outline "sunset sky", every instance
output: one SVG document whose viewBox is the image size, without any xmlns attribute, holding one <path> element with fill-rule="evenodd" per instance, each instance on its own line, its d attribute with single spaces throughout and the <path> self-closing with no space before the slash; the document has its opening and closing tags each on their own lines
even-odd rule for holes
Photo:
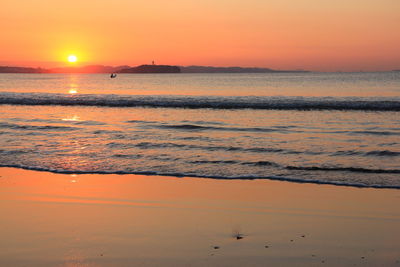
<svg viewBox="0 0 400 267">
<path fill-rule="evenodd" d="M 74 64 L 135 65 L 149 63 L 153 60 L 158 64 L 190 65 L 241 66 L 269 67 L 276 69 L 304 69 L 322 71 L 387 70 L 400 69 L 400 0 L 394 0 L 221 0 L 111 0 L 2 0 L 0 10 L 0 27 L 1 31 L 0 54 L 0 65 L 18 65 L 47 67 L 68 65 L 67 59 L 72 53 L 80 59 Z"/>
</svg>

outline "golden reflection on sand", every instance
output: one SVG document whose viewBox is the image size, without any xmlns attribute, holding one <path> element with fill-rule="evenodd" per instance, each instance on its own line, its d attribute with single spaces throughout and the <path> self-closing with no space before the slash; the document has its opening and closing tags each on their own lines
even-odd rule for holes
<svg viewBox="0 0 400 267">
<path fill-rule="evenodd" d="M 393 204 L 400 199 L 400 190 L 381 190 L 256 180 L 252 181 L 228 181 L 208 179 L 179 178 L 132 175 L 69 175 L 1 168 L 0 191 L 0 208 L 4 215 L 0 223 L 0 266 L 13 266 L 20 263 L 29 266 L 181 266 L 266 266 L 313 266 L 325 261 L 335 266 L 347 266 L 366 262 L 372 266 L 393 265 L 398 258 L 400 236 L 394 234 L 400 222 L 400 208 Z M 234 237 L 233 232 L 242 236 L 240 240 Z"/>
</svg>

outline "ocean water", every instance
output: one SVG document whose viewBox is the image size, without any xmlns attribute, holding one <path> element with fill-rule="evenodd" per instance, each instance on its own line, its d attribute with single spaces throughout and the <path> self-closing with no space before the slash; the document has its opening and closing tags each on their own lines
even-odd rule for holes
<svg viewBox="0 0 400 267">
<path fill-rule="evenodd" d="M 222 179 L 268 179 L 386 188 L 400 188 L 400 72 L 395 72 L 381 73 L 284 73 L 262 74 L 125 74 L 111 80 L 107 74 L 0 74 L 0 167 L 13 167 L 64 173 L 130 173 Z"/>
</svg>

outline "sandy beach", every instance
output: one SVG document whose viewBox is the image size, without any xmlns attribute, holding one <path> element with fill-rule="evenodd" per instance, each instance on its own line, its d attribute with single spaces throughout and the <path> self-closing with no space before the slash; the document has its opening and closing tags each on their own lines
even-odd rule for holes
<svg viewBox="0 0 400 267">
<path fill-rule="evenodd" d="M 296 267 L 335 266 L 400 267 L 400 33 L 400 0 L 342 1 L 300 0 L 293 1 L 271 0 L 199 1 L 131 0 L 111 1 L 88 0 L 5 0 L 1 2 L 0 89 L 0 267 Z"/>
<path fill-rule="evenodd" d="M 0 203 L 2 214 L 0 222 L 1 239 L 0 244 L 0 266 L 268 266 L 400 266 L 400 237 L 397 233 L 400 220 L 400 207 L 394 204 L 400 201 L 400 190 L 356 188 L 326 185 L 303 184 L 263 180 L 218 180 L 183 177 L 179 178 L 156 176 L 124 175 L 71 175 L 6 168 L 0 168 Z"/>
</svg>

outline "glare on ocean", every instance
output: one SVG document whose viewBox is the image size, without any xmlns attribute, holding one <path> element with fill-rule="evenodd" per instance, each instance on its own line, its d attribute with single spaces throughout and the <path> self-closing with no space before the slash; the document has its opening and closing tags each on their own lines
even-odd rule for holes
<svg viewBox="0 0 400 267">
<path fill-rule="evenodd" d="M 68 118 L 64 118 L 61 120 L 66 121 L 81 121 L 79 116 L 75 115 L 73 116 Z"/>
<path fill-rule="evenodd" d="M 77 94 L 78 92 L 78 88 L 77 84 L 72 82 L 72 83 L 69 84 L 69 88 L 70 88 L 68 92 L 70 94 Z"/>
</svg>

